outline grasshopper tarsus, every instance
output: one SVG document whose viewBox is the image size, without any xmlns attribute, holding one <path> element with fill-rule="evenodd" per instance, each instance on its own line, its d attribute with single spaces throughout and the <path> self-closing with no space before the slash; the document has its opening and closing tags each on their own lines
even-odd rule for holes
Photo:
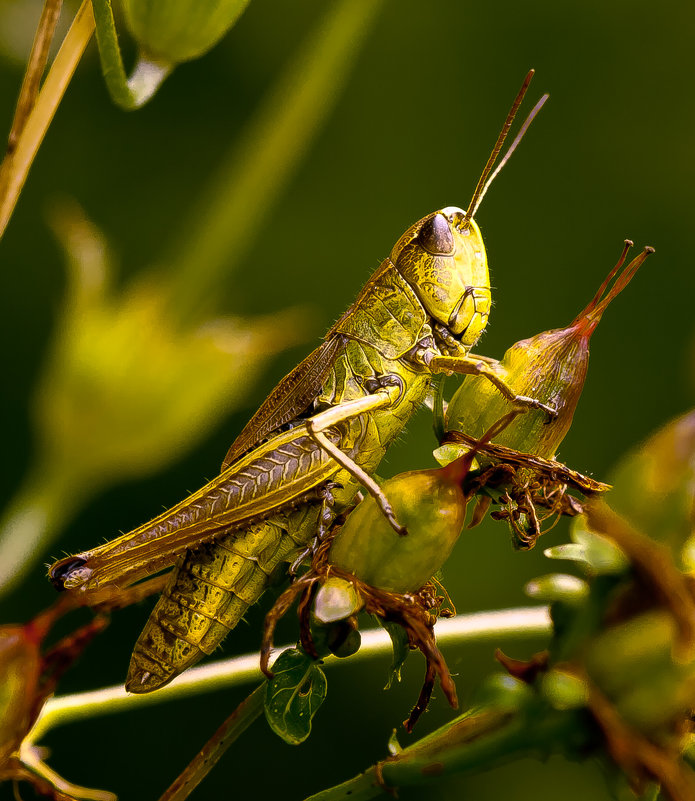
<svg viewBox="0 0 695 801">
<path fill-rule="evenodd" d="M 543 403 L 537 399 L 528 396 L 518 395 L 513 400 L 514 404 L 530 409 L 544 411 L 548 418 L 546 423 L 550 423 L 558 417 L 558 411 L 554 406 Z"/>
</svg>

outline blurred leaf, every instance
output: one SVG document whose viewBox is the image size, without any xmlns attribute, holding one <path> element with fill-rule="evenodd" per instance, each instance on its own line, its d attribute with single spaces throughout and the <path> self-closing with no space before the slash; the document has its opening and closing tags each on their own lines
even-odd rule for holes
<svg viewBox="0 0 695 801">
<path fill-rule="evenodd" d="M 619 574 L 626 571 L 629 566 L 629 561 L 617 545 L 606 538 L 589 530 L 584 516 L 578 516 L 572 520 L 571 535 L 573 542 L 551 547 L 544 551 L 544 555 L 550 559 L 575 561 L 583 563 L 593 575 Z"/>
<path fill-rule="evenodd" d="M 166 312 L 165 281 L 146 274 L 119 293 L 111 288 L 112 264 L 103 238 L 75 205 L 65 204 L 53 214 L 53 225 L 66 251 L 70 267 L 67 292 L 52 346 L 34 400 L 34 416 L 38 439 L 35 467 L 0 523 L 0 589 L 18 581 L 26 561 L 41 558 L 42 551 L 80 505 L 98 491 L 110 484 L 151 474 L 178 457 L 214 427 L 221 417 L 242 402 L 270 356 L 305 337 L 304 315 L 294 309 L 251 321 L 231 317 L 212 319 L 191 327 L 178 327 Z"/>
<path fill-rule="evenodd" d="M 695 411 L 691 411 L 665 425 L 640 446 L 626 455 L 618 464 L 610 478 L 613 489 L 606 499 L 611 507 L 652 539 L 669 546 L 679 567 L 695 569 L 694 505 L 695 491 Z"/>
<path fill-rule="evenodd" d="M 265 712 L 267 721 L 274 732 L 290 745 L 298 745 L 308 737 L 311 731 L 312 719 L 325 699 L 327 688 L 325 675 L 315 660 L 297 649 L 287 649 L 278 657 L 273 666 L 274 677 L 268 681 L 265 699 Z"/>
</svg>

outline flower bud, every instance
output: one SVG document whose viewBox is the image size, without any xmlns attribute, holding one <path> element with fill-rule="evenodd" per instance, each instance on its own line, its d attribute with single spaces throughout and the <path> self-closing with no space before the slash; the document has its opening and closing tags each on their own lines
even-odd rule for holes
<svg viewBox="0 0 695 801">
<path fill-rule="evenodd" d="M 547 672 L 541 680 L 541 691 L 553 708 L 560 710 L 567 710 L 579 708 L 586 705 L 589 697 L 589 690 L 586 682 L 579 677 L 558 668 L 554 668 Z"/>
<path fill-rule="evenodd" d="M 235 23 L 248 4 L 249 0 L 123 0 L 123 7 L 128 28 L 140 47 L 145 57 L 160 63 L 174 64 L 196 58 L 214 46 Z"/>
<path fill-rule="evenodd" d="M 392 506 L 399 523 L 407 528 L 407 534 L 401 536 L 395 532 L 373 498 L 369 496 L 352 512 L 334 540 L 329 553 L 330 563 L 351 573 L 366 583 L 378 588 L 399 593 L 413 592 L 421 588 L 446 561 L 463 527 L 466 505 L 458 474 L 448 468 L 403 473 L 385 482 L 381 487 Z"/>
<path fill-rule="evenodd" d="M 573 575 L 556 573 L 539 577 L 527 583 L 524 590 L 527 595 L 535 600 L 546 602 L 561 601 L 570 604 L 580 603 L 589 594 L 589 585 L 583 580 Z"/>
<path fill-rule="evenodd" d="M 330 577 L 322 585 L 318 591 L 314 603 L 314 616 L 320 623 L 327 624 L 347 618 L 356 612 L 361 608 L 362 603 L 352 583 L 339 577 Z"/>
<path fill-rule="evenodd" d="M 496 444 L 551 459 L 568 431 L 585 381 L 589 356 L 589 341 L 607 306 L 627 284 L 652 250 L 647 248 L 620 273 L 631 243 L 626 242 L 621 258 L 601 286 L 593 299 L 568 327 L 544 332 L 516 343 L 506 352 L 498 366 L 499 374 L 516 394 L 534 398 L 557 409 L 557 417 L 549 421 L 546 411 L 533 410 L 518 416 L 495 439 Z M 468 376 L 454 395 L 447 408 L 446 429 L 452 431 L 460 431 L 474 437 L 479 437 L 514 406 L 483 376 Z M 612 288 L 607 287 L 615 277 Z"/>
<path fill-rule="evenodd" d="M 667 739 L 688 716 L 695 703 L 695 661 L 677 659 L 677 628 L 671 616 L 665 611 L 655 611 L 642 614 L 622 624 L 603 631 L 585 649 L 585 665 L 589 677 L 609 699 L 624 722 L 656 741 Z"/>
</svg>

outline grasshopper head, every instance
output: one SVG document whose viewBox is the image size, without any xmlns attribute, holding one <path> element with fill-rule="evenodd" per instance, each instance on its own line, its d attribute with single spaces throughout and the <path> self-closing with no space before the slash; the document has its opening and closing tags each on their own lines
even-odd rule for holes
<svg viewBox="0 0 695 801">
<path fill-rule="evenodd" d="M 425 217 L 410 227 L 394 246 L 390 259 L 403 277 L 408 281 L 431 318 L 448 329 L 467 349 L 473 346 L 486 326 L 491 303 L 491 296 L 486 253 L 479 227 L 463 210 L 456 207 L 447 207 Z"/>
</svg>

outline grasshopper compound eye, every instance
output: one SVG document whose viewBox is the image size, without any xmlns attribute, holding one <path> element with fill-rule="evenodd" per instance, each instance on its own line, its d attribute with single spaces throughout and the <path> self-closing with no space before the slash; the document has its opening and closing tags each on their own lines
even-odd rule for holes
<svg viewBox="0 0 695 801">
<path fill-rule="evenodd" d="M 448 220 L 442 213 L 437 212 L 426 220 L 422 226 L 418 235 L 419 242 L 426 251 L 433 255 L 450 255 L 454 249 L 454 241 Z"/>
</svg>

